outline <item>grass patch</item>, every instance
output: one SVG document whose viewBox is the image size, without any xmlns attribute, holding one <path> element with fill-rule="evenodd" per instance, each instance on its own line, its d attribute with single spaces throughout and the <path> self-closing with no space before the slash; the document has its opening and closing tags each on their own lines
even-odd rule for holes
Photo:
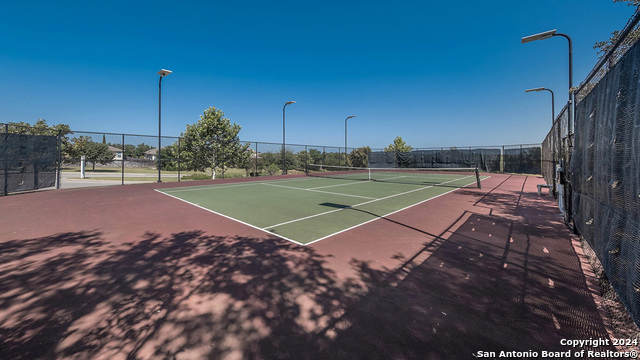
<svg viewBox="0 0 640 360">
<path fill-rule="evenodd" d="M 184 176 L 181 177 L 182 180 L 207 180 L 211 179 L 211 175 L 200 173 L 195 173 L 190 175 Z"/>
<path fill-rule="evenodd" d="M 159 171 L 155 168 L 133 167 L 125 167 L 125 174 L 129 173 L 134 174 L 150 174 L 157 173 Z M 122 168 L 118 167 L 107 168 L 103 167 L 94 169 L 96 170 L 91 170 L 91 166 L 85 169 L 85 173 L 121 173 Z M 62 167 L 61 170 L 63 172 L 81 172 L 80 167 L 72 167 L 68 166 L 66 167 Z M 178 171 L 174 171 L 162 170 L 162 173 L 171 174 L 176 174 L 177 176 Z M 191 172 L 181 171 L 182 174 Z"/>
<path fill-rule="evenodd" d="M 125 182 L 129 181 L 142 182 L 156 182 L 158 177 L 145 177 L 125 176 Z M 102 180 L 101 181 L 107 180 L 116 182 L 120 182 L 122 178 L 114 177 L 107 177 L 94 176 L 86 178 L 81 180 L 92 181 Z M 178 182 L 177 176 L 173 177 L 168 177 L 162 176 L 161 178 L 163 182 Z"/>
</svg>

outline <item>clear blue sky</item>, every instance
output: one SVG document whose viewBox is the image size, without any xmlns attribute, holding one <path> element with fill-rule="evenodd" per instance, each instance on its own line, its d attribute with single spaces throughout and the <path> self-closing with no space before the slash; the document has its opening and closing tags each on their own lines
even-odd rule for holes
<svg viewBox="0 0 640 360">
<path fill-rule="evenodd" d="M 611 33 L 624 27 L 635 8 L 608 0 L 462 1 L 332 1 L 78 1 L 6 1 L 0 14 L 0 122 L 33 122 L 42 117 L 50 124 L 67 123 L 74 130 L 158 134 L 158 71 L 163 67 L 174 72 L 163 80 L 163 135 L 178 135 L 211 105 L 221 109 L 231 121 L 242 125 L 241 139 L 274 142 L 282 142 L 282 107 L 287 100 L 298 101 L 287 108 L 287 143 L 343 146 L 345 117 L 356 114 L 349 122 L 349 146 L 385 147 L 398 135 L 413 147 L 494 145 L 542 142 L 551 124 L 549 92 L 525 94 L 524 89 L 544 86 L 556 91 L 556 113 L 568 99 L 567 41 L 560 37 L 521 45 L 520 37 L 553 29 L 572 36 L 574 44 L 574 84 L 579 85 L 597 61 L 594 42 L 608 39 Z"/>
</svg>

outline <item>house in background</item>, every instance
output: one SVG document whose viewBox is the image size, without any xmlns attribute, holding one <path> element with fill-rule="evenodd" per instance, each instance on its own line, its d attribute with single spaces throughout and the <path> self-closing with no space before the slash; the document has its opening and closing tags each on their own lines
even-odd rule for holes
<svg viewBox="0 0 640 360">
<path fill-rule="evenodd" d="M 156 148 L 148 150 L 144 153 L 144 159 L 149 160 L 154 160 L 154 162 L 157 158 L 158 149 Z"/>
<path fill-rule="evenodd" d="M 112 146 L 108 146 L 109 150 L 114 153 L 114 157 L 113 160 L 123 160 L 123 150 Z"/>
</svg>

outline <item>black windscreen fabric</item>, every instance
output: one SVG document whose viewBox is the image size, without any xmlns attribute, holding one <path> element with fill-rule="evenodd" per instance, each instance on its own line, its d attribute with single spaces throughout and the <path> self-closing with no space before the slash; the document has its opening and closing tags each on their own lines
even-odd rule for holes
<svg viewBox="0 0 640 360">
<path fill-rule="evenodd" d="M 55 186 L 56 176 L 57 152 L 57 136 L 26 135 L 22 134 L 6 134 L 0 134 L 0 192 L 5 193 L 33 190 Z"/>
<path fill-rule="evenodd" d="M 640 325 L 640 85 L 640 43 L 636 43 L 576 107 L 575 140 L 569 175 L 573 189 L 573 202 L 572 213 L 575 227 L 591 246 L 602 263 L 609 280 L 636 322 Z"/>
<path fill-rule="evenodd" d="M 541 147 L 525 147 L 509 149 L 505 149 L 504 154 L 504 172 L 507 173 L 534 174 L 541 174 Z"/>
<path fill-rule="evenodd" d="M 369 154 L 369 167 L 374 168 L 390 168 L 395 167 L 395 163 L 394 154 L 389 152 L 381 151 L 374 151 Z"/>
<path fill-rule="evenodd" d="M 488 172 L 500 172 L 501 153 L 501 149 L 474 149 L 473 151 L 474 153 L 475 167 Z"/>
<path fill-rule="evenodd" d="M 402 152 L 397 154 L 380 151 L 372 152 L 369 157 L 369 166 L 373 168 L 391 168 L 395 167 L 418 168 L 463 168 L 476 167 L 483 171 L 492 172 L 496 172 L 500 171 L 501 149 L 481 148 L 483 149 L 466 149 L 416 150 L 409 152 Z"/>
</svg>

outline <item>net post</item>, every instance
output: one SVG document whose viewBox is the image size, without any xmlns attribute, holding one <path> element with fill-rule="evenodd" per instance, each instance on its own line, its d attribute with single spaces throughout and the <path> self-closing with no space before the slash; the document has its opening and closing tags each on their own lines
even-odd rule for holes
<svg viewBox="0 0 640 360">
<path fill-rule="evenodd" d="M 479 170 L 476 166 L 475 171 L 475 173 L 477 185 L 478 189 L 481 189 L 481 180 L 479 174 Z"/>
</svg>

